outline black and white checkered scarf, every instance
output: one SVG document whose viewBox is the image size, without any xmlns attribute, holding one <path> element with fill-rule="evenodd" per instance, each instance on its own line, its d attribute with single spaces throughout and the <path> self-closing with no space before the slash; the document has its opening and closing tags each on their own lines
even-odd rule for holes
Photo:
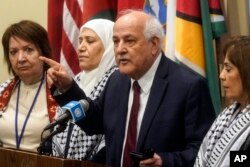
<svg viewBox="0 0 250 167">
<path fill-rule="evenodd" d="M 211 127 L 204 139 L 197 156 L 194 167 L 228 167 L 230 161 L 229 157 L 230 151 L 235 151 L 240 149 L 250 131 L 250 105 L 246 106 L 245 108 L 240 111 L 239 107 L 239 103 L 235 102 L 225 109 L 217 118 Z"/>
<path fill-rule="evenodd" d="M 70 159 L 83 160 L 90 160 L 93 156 L 98 151 L 103 147 L 105 146 L 105 143 L 103 134 L 97 135 L 88 136 L 88 135 L 76 125 L 75 126 L 72 122 L 68 122 L 68 126 L 66 128 L 63 132 L 58 134 L 53 137 L 53 141 L 52 148 L 53 156 L 57 156 L 66 158 Z M 115 67 L 112 67 L 107 71 L 98 83 L 94 88 L 89 97 L 92 99 L 97 99 L 95 98 L 99 97 L 105 86 L 108 79 L 113 72 L 119 68 Z M 81 82 L 80 75 L 77 75 L 75 79 L 77 83 Z M 59 116 L 62 111 L 59 109 L 57 115 L 58 113 Z"/>
</svg>

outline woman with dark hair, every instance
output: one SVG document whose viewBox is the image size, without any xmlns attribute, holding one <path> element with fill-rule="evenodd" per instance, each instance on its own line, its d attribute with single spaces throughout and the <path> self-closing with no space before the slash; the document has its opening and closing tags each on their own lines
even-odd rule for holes
<svg viewBox="0 0 250 167">
<path fill-rule="evenodd" d="M 226 167 L 230 166 L 230 151 L 234 151 L 241 150 L 244 145 L 248 135 L 250 131 L 250 72 L 250 36 L 235 36 L 230 38 L 229 38 L 223 50 L 223 53 L 225 57 L 224 62 L 224 66 L 220 74 L 220 78 L 222 85 L 224 89 L 225 95 L 230 104 L 223 110 L 217 118 L 211 127 L 204 139 L 199 151 L 198 155 L 196 159 L 195 167 L 204 167 L 208 166 L 219 167 Z"/>
<path fill-rule="evenodd" d="M 48 66 L 39 59 L 39 57 L 43 57 L 52 58 L 52 52 L 46 30 L 39 24 L 29 20 L 24 20 L 17 23 L 10 25 L 5 31 L 2 37 L 2 42 L 4 53 L 4 58 L 8 65 L 9 73 L 14 75 L 12 77 L 0 85 L 0 140 L 3 147 L 19 149 L 29 151 L 36 152 L 40 142 L 43 129 L 47 124 L 53 120 L 57 106 L 57 104 L 52 97 L 48 87 L 46 73 Z"/>
</svg>

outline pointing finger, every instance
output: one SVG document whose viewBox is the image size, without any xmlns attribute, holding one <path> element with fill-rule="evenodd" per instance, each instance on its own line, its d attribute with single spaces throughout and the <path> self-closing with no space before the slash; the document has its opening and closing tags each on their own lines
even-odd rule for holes
<svg viewBox="0 0 250 167">
<path fill-rule="evenodd" d="M 51 67 L 60 66 L 60 63 L 57 62 L 51 59 L 47 58 L 43 56 L 40 56 L 39 59 L 47 64 Z"/>
</svg>

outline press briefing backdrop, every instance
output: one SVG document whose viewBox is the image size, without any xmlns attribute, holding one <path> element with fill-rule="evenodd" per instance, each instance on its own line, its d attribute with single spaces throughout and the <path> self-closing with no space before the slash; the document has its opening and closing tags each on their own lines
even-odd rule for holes
<svg viewBox="0 0 250 167">
<path fill-rule="evenodd" d="M 146 11 L 154 14 L 158 17 L 167 33 L 166 40 L 164 48 L 169 57 L 178 62 L 191 68 L 204 77 L 208 78 L 207 59 L 206 52 L 212 48 L 210 42 L 210 49 L 201 47 L 198 55 L 204 55 L 197 58 L 187 54 L 197 49 L 191 49 L 192 41 L 187 45 L 181 45 L 188 42 L 188 36 L 183 37 L 182 33 L 187 34 L 193 28 L 196 36 L 199 36 L 200 41 L 204 47 L 204 41 L 210 40 L 214 37 L 218 37 L 224 32 L 223 28 L 219 28 L 219 33 L 213 29 L 208 30 L 209 37 L 200 36 L 207 30 L 203 29 L 203 24 L 207 24 L 210 28 L 222 27 L 220 26 L 214 26 L 216 22 L 223 22 L 223 16 L 218 5 L 219 0 L 205 0 L 208 4 L 200 4 L 201 0 L 191 0 L 187 1 L 179 0 L 104 0 L 57 0 L 39 1 L 27 0 L 23 1 L 15 0 L 10 0 L 6 1 L 1 1 L 0 10 L 0 18 L 1 22 L 0 29 L 0 34 L 1 38 L 6 27 L 15 22 L 24 19 L 30 19 L 36 21 L 48 29 L 54 52 L 55 59 L 65 64 L 73 75 L 79 71 L 76 53 L 77 43 L 77 38 L 80 26 L 89 19 L 102 17 L 114 20 L 118 11 L 128 8 L 140 8 Z M 243 17 L 242 13 L 248 14 L 248 0 L 222 0 L 221 3 L 224 8 L 227 27 L 227 36 L 240 34 L 249 35 L 249 20 Z M 7 71 L 5 63 L 3 63 L 3 53 L 1 45 L 0 50 L 0 64 L 1 68 L 0 73 L 0 83 L 9 77 Z M 219 107 L 217 98 L 214 98 L 214 102 L 217 112 Z M 210 6 L 210 12 L 215 12 L 211 15 L 208 15 L 208 6 Z M 210 58 L 213 58 L 213 52 L 209 51 Z M 218 88 L 213 89 L 209 89 L 218 93 Z M 219 82 L 214 75 L 214 80 L 209 81 Z M 209 61 L 213 66 L 217 62 Z M 192 7 L 191 13 L 187 9 Z M 214 82 L 210 84 L 216 85 Z M 216 70 L 212 74 L 216 73 Z"/>
<path fill-rule="evenodd" d="M 214 51 L 213 39 L 218 38 L 227 31 L 224 20 L 224 16 L 221 7 L 220 0 L 191 0 L 187 1 L 183 0 L 132 0 L 52 0 L 54 1 L 48 0 L 48 31 L 54 50 L 55 59 L 63 64 L 73 76 L 79 72 L 77 56 L 77 50 L 79 31 L 80 28 L 85 22 L 94 18 L 106 18 L 114 21 L 120 11 L 126 9 L 141 9 L 156 16 L 161 23 L 165 32 L 165 44 L 163 48 L 167 56 L 177 62 L 191 69 L 203 77 L 207 80 L 215 109 L 217 113 L 221 110 L 221 104 L 217 65 L 216 58 Z"/>
</svg>

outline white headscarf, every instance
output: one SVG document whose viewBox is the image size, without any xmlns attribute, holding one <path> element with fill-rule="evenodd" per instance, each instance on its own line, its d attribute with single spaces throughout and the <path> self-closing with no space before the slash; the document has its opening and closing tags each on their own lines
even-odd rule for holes
<svg viewBox="0 0 250 167">
<path fill-rule="evenodd" d="M 88 28 L 92 30 L 98 35 L 102 42 L 105 50 L 100 62 L 96 69 L 94 69 L 90 71 L 84 71 L 80 72 L 77 76 L 79 76 L 80 80 L 80 82 L 78 82 L 79 86 L 84 90 L 87 96 L 89 96 L 94 87 L 102 77 L 105 73 L 108 70 L 115 65 L 115 62 L 114 47 L 112 39 L 113 33 L 113 28 L 114 22 L 111 21 L 106 19 L 94 19 L 85 23 L 80 29 L 81 34 L 84 28 Z"/>
</svg>

